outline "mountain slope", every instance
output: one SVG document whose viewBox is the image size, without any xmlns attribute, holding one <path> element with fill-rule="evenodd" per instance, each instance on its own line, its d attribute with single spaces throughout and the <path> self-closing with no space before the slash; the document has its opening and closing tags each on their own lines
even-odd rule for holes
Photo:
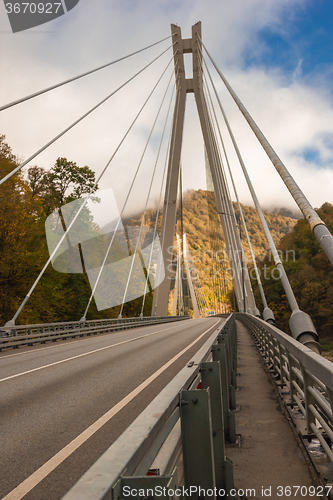
<svg viewBox="0 0 333 500">
<path fill-rule="evenodd" d="M 221 230 L 220 217 L 217 211 L 214 192 L 200 190 L 186 192 L 183 202 L 183 232 L 187 233 L 187 238 L 191 254 L 199 254 L 210 248 L 213 243 L 214 248 L 223 247 L 224 241 L 224 237 Z M 247 206 L 241 205 L 254 253 L 262 258 L 269 248 L 261 225 L 260 220 L 255 208 Z M 274 241 L 278 245 L 280 239 L 291 231 L 296 223 L 297 219 L 275 213 L 264 211 L 265 216 Z M 241 233 L 244 250 L 247 259 L 250 258 L 249 246 L 245 236 L 245 231 L 241 226 Z M 181 231 L 181 217 L 179 212 L 177 230 Z M 234 203 L 234 210 L 237 217 L 239 218 L 238 204 Z"/>
</svg>

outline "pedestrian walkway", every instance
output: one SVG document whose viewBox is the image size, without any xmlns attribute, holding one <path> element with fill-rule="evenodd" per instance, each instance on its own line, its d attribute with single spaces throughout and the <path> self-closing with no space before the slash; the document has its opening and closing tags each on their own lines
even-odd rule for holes
<svg viewBox="0 0 333 500">
<path fill-rule="evenodd" d="M 314 479 L 291 427 L 279 403 L 273 383 L 267 370 L 250 334 L 242 323 L 237 322 L 238 342 L 238 371 L 237 382 L 239 387 L 236 393 L 237 409 L 235 413 L 236 419 L 236 432 L 241 435 L 239 447 L 228 447 L 226 451 L 227 457 L 233 461 L 234 469 L 235 488 L 244 490 L 244 495 L 248 500 L 268 498 L 276 499 L 297 498 L 315 498 L 309 492 L 309 487 L 314 484 Z M 297 486 L 304 487 L 297 491 Z"/>
</svg>

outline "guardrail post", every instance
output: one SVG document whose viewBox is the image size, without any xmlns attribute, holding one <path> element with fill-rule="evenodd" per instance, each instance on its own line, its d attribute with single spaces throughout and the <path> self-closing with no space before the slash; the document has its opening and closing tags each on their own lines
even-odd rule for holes
<svg viewBox="0 0 333 500">
<path fill-rule="evenodd" d="M 235 391 L 236 387 L 233 384 L 233 382 L 236 377 L 231 375 L 233 371 L 232 366 L 232 358 L 230 350 L 230 343 L 227 335 L 220 334 L 217 339 L 218 345 L 222 345 L 225 347 L 226 359 L 226 372 L 228 388 L 229 398 L 229 405 L 230 409 L 236 409 L 236 396 Z"/>
<path fill-rule="evenodd" d="M 220 363 L 221 386 L 222 390 L 222 401 L 223 413 L 225 432 L 225 439 L 232 443 L 236 443 L 236 438 L 235 417 L 234 413 L 230 410 L 229 405 L 230 400 L 228 379 L 227 372 L 226 347 L 224 343 L 218 344 L 212 346 L 213 361 L 219 361 Z"/>
<path fill-rule="evenodd" d="M 197 389 L 193 390 L 181 391 L 180 396 L 180 404 L 181 426 L 185 487 L 190 489 L 190 486 L 199 488 L 197 492 L 190 497 L 194 500 L 197 499 L 215 498 L 215 495 L 210 497 L 200 494 L 199 487 L 201 487 L 207 494 L 207 490 L 214 490 L 215 486 L 215 478 L 214 455 L 211 412 L 210 407 L 210 394 L 209 389 Z"/>
<path fill-rule="evenodd" d="M 121 477 L 112 489 L 112 495 L 102 497 L 105 499 L 108 498 L 127 500 L 136 500 L 139 498 L 152 499 L 158 497 L 151 496 L 151 492 L 158 488 L 163 494 L 157 496 L 161 498 L 166 498 L 171 500 L 171 497 L 163 493 L 163 490 L 174 490 L 178 488 L 177 474 L 170 476 L 143 476 Z M 140 489 L 145 495 L 137 495 Z"/>
<path fill-rule="evenodd" d="M 229 374 L 230 378 L 229 380 L 231 385 L 236 389 L 237 387 L 237 377 L 236 379 L 237 373 L 237 332 L 235 320 L 235 315 L 233 314 L 222 328 L 221 335 L 227 338 L 229 354 L 228 353 L 229 363 Z"/>
<path fill-rule="evenodd" d="M 225 347 L 226 357 L 227 371 L 226 371 L 228 383 L 229 387 L 231 384 L 231 362 L 230 357 L 231 359 L 230 353 L 229 338 L 225 331 L 224 333 L 223 331 L 218 335 L 217 339 L 217 343 L 220 345 L 224 345 Z"/>
<path fill-rule="evenodd" d="M 220 362 L 203 362 L 201 365 L 201 379 L 202 389 L 207 389 L 209 386 L 213 436 L 214 456 L 216 483 L 217 489 L 224 489 L 227 493 L 234 487 L 233 474 L 233 463 L 225 455 L 225 446 L 224 427 L 222 403 L 222 395 L 220 369 Z"/>
<path fill-rule="evenodd" d="M 278 383 L 276 384 L 282 386 L 284 385 L 283 378 L 283 361 L 282 357 L 280 344 L 278 340 L 274 339 L 273 343 L 274 347 L 274 356 L 275 364 L 276 380 L 280 381 L 275 383 Z"/>
<path fill-rule="evenodd" d="M 231 338 L 232 358 L 232 365 L 231 382 L 234 388 L 237 389 L 237 331 L 235 319 L 234 315 L 233 314 L 232 321 L 232 328 L 230 334 Z"/>
</svg>

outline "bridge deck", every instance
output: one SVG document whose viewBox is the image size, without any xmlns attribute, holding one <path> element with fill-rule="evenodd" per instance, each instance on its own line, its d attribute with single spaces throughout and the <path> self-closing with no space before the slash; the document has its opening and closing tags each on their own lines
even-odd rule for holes
<svg viewBox="0 0 333 500">
<path fill-rule="evenodd" d="M 292 429 L 279 403 L 273 383 L 263 363 L 261 356 L 254 343 L 252 338 L 243 324 L 237 322 L 238 342 L 238 375 L 237 380 L 239 388 L 237 391 L 236 432 L 241 435 L 241 446 L 227 448 L 227 455 L 234 463 L 235 488 L 240 489 L 255 489 L 255 494 L 245 495 L 249 499 L 261 499 L 267 496 L 274 498 L 288 498 L 285 494 L 279 495 L 278 486 L 292 486 L 291 498 L 310 498 L 310 495 L 301 495 L 299 491 L 295 497 L 296 486 L 309 486 L 315 484 L 309 468 L 295 437 Z M 262 487 L 266 490 L 271 487 L 271 494 L 263 494 Z M 303 487 L 303 494 L 307 490 Z"/>
</svg>

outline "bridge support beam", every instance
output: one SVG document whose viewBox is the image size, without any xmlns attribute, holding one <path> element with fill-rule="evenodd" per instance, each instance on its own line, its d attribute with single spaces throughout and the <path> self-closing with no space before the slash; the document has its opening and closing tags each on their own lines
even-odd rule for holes
<svg viewBox="0 0 333 500">
<path fill-rule="evenodd" d="M 175 285 L 174 290 L 173 301 L 172 312 L 172 316 L 176 316 L 177 314 L 177 309 L 179 290 L 179 281 L 180 281 L 179 277 L 181 273 L 181 263 L 180 250 L 177 241 L 177 256 L 176 263 L 177 261 L 176 270 Z"/>
<path fill-rule="evenodd" d="M 163 281 L 155 291 L 153 299 L 152 315 L 161 316 L 167 316 L 170 285 L 172 256 L 175 228 L 179 175 L 185 110 L 186 100 L 186 84 L 183 51 L 183 41 L 181 37 L 181 29 L 172 24 L 172 35 L 176 81 L 177 94 L 173 119 L 173 123 L 169 155 L 168 172 L 167 176 L 161 232 L 161 241 L 165 271 L 165 277 Z"/>
<path fill-rule="evenodd" d="M 190 292 L 191 300 L 195 318 L 200 318 L 200 315 L 196 297 L 195 294 L 192 279 L 191 272 L 189 267 L 188 258 L 188 251 L 186 238 L 186 234 L 184 234 L 183 239 L 183 251 L 184 265 L 188 284 Z"/>
<path fill-rule="evenodd" d="M 229 194 L 220 156 L 203 89 L 201 50 L 201 22 L 192 27 L 192 39 L 182 39 L 179 26 L 172 25 L 172 33 L 177 92 L 169 156 L 168 171 L 161 232 L 161 239 L 165 272 L 165 279 L 155 291 L 153 302 L 152 314 L 159 316 L 167 315 L 170 286 L 171 267 L 177 204 L 177 198 L 185 108 L 187 93 L 194 93 L 208 159 L 216 196 L 218 210 L 221 214 L 221 223 L 225 237 L 228 256 L 233 275 L 233 282 L 239 310 L 253 311 L 255 307 L 249 278 L 246 266 L 242 264 L 242 250 L 240 238 L 237 230 L 235 217 L 231 216 L 233 209 Z M 184 53 L 193 53 L 193 78 L 185 79 Z"/>
<path fill-rule="evenodd" d="M 217 142 L 208 109 L 203 89 L 202 62 L 201 23 L 197 23 L 192 28 L 192 39 L 193 79 L 193 88 L 207 155 L 217 201 L 217 205 L 225 237 L 228 256 L 233 273 L 233 281 L 239 309 L 246 312 L 249 308 L 252 312 L 255 307 L 253 300 L 250 282 L 246 266 L 242 261 L 242 248 L 231 201 L 222 165 L 222 160 L 219 153 Z"/>
</svg>

